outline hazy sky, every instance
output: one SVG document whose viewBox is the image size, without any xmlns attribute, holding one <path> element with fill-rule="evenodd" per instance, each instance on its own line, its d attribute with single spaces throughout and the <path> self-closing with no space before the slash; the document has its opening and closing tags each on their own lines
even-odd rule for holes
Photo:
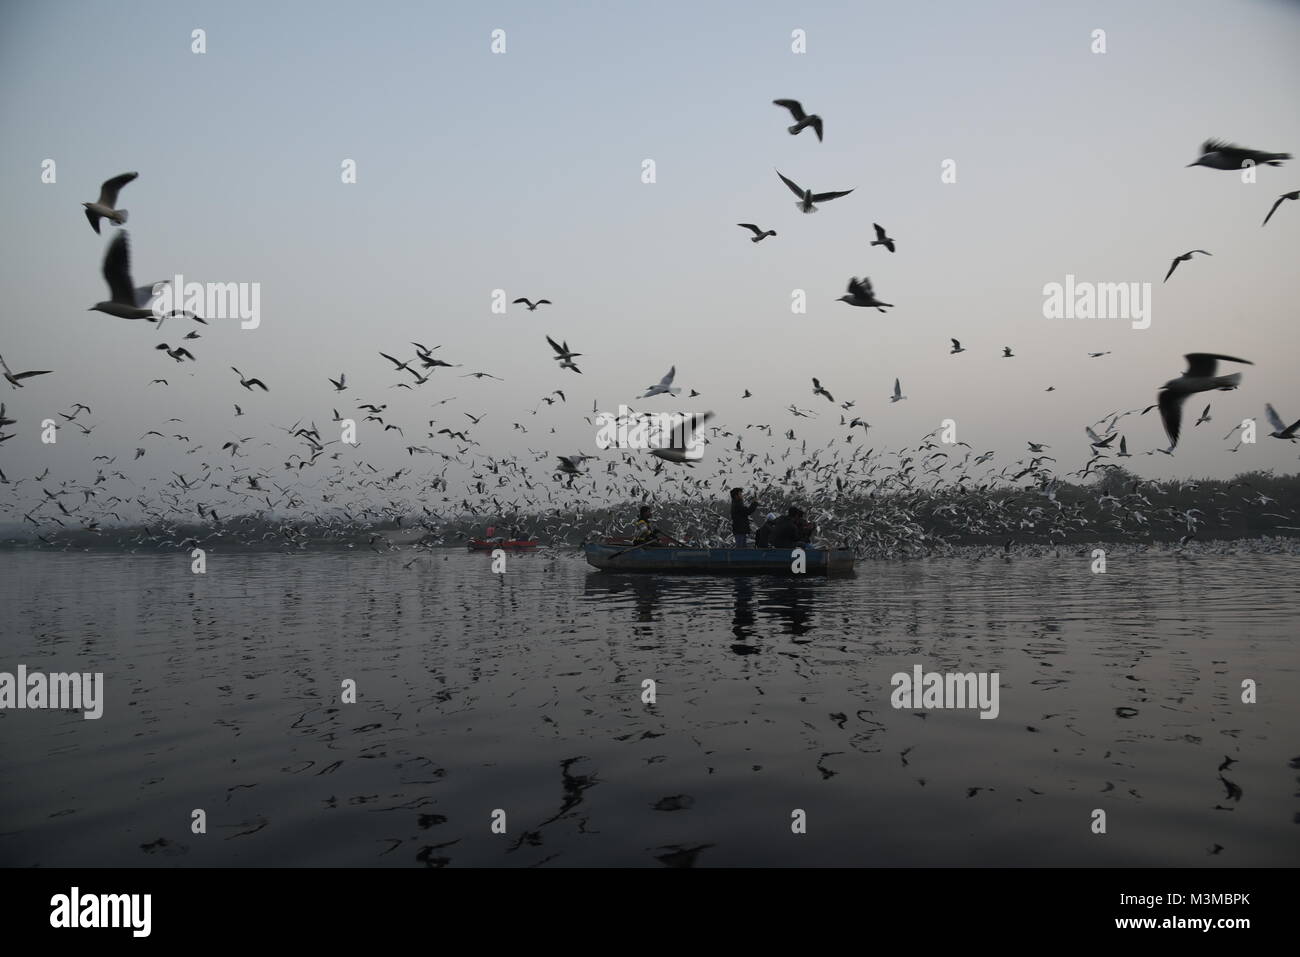
<svg viewBox="0 0 1300 957">
<path fill-rule="evenodd" d="M 1145 407 L 1193 350 L 1253 358 L 1240 391 L 1211 394 L 1214 422 L 1186 431 L 1176 455 L 1127 459 L 1143 475 L 1229 475 L 1255 467 L 1294 471 L 1300 447 L 1266 438 L 1231 455 L 1227 430 L 1271 401 L 1289 421 L 1300 416 L 1296 364 L 1300 201 L 1259 225 L 1276 196 L 1300 186 L 1300 164 L 1260 169 L 1254 186 L 1232 173 L 1187 167 L 1210 136 L 1265 150 L 1300 152 L 1300 4 L 1279 2 L 885 3 L 220 3 L 7 2 L 0 12 L 0 188 L 7 225 L 0 239 L 0 351 L 13 369 L 54 369 L 17 392 L 0 383 L 16 437 L 0 446 L 0 466 L 12 479 L 50 467 L 53 479 L 85 480 L 98 453 L 144 476 L 216 461 L 221 442 L 251 435 L 278 445 L 242 464 L 273 464 L 300 447 L 270 426 L 313 419 L 329 439 L 331 409 L 382 402 L 407 436 L 364 429 L 356 456 L 386 467 L 442 465 L 407 457 L 407 443 L 454 451 L 453 443 L 424 437 L 429 417 L 458 430 L 486 412 L 471 434 L 488 454 L 594 452 L 590 408 L 713 409 L 726 429 L 761 421 L 819 443 L 844 434 L 836 408 L 810 392 L 812 375 L 874 426 L 866 444 L 896 449 L 954 417 L 959 438 L 1010 462 L 1030 439 L 1054 445 L 1063 471 L 1085 460 L 1084 426 L 1112 411 Z M 95 236 L 80 211 L 105 178 L 130 169 L 141 175 L 123 191 L 137 284 L 165 278 L 261 284 L 261 325 L 128 322 L 86 310 L 107 295 L 99 267 L 114 225 Z M 1070 275 L 1095 282 L 1152 282 L 1152 326 L 1135 331 L 1127 320 L 1045 320 L 1042 287 Z M 412 340 L 444 346 L 438 356 L 463 364 L 410 391 L 378 351 L 413 358 Z M 39 442 L 39 421 L 80 401 L 93 407 L 90 437 L 65 427 L 54 449 Z M 796 98 L 825 119 L 825 142 L 790 134 L 774 97 Z M 813 215 L 801 215 L 773 169 L 817 190 L 856 188 Z M 1156 413 L 1120 422 L 1134 453 L 1167 445 Z M 850 275 L 869 275 L 889 314 L 835 302 Z M 676 363 L 678 384 L 704 393 L 690 402 L 635 398 Z M 194 329 L 196 362 L 179 365 L 152 347 Z M 556 368 L 546 333 L 582 352 L 580 376 Z M 186 434 L 209 449 L 187 458 L 177 442 L 138 441 L 151 428 Z M 496 288 L 555 304 L 491 314 Z M 1172 257 L 1195 247 L 1212 251 L 1160 284 Z M 898 240 L 897 254 L 868 246 L 874 220 Z M 242 390 L 230 365 L 268 382 L 269 395 Z M 735 223 L 756 222 L 779 233 L 756 246 Z M 570 401 L 530 414 L 542 396 L 559 387 Z M 325 378 L 346 371 L 351 390 L 337 397 Z M 807 314 L 791 314 L 792 290 L 807 291 Z M 190 52 L 193 29 L 206 30 L 207 53 Z M 357 161 L 357 183 L 339 181 L 344 159 Z M 1105 29 L 1107 53 L 1091 53 L 1092 30 Z M 807 53 L 790 52 L 794 29 L 807 31 Z M 40 182 L 44 159 L 57 161 L 57 183 Z M 796 420 L 783 410 L 792 402 L 821 416 Z M 491 53 L 492 30 L 505 30 L 506 54 Z M 642 160 L 655 160 L 657 183 L 641 182 Z M 957 183 L 940 181 L 945 159 L 956 161 Z M 899 375 L 908 401 L 886 401 Z M 480 369 L 505 381 L 457 378 Z M 970 351 L 949 356 L 949 336 Z"/>
</svg>

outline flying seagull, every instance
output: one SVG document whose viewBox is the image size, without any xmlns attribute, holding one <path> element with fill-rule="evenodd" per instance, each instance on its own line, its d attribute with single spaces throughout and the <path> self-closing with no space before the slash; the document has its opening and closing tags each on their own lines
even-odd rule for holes
<svg viewBox="0 0 1300 957">
<path fill-rule="evenodd" d="M 27 371 L 18 373 L 13 373 L 4 361 L 2 356 L 0 356 L 0 367 L 3 371 L 4 378 L 10 383 L 13 388 L 22 388 L 21 380 L 41 375 L 51 374 L 52 370 Z"/>
<path fill-rule="evenodd" d="M 896 377 L 893 394 L 890 398 L 891 404 L 908 398 L 901 393 L 901 385 L 900 380 Z"/>
<path fill-rule="evenodd" d="M 951 340 L 953 344 L 949 354 L 958 354 L 967 350 L 961 346 L 959 340 L 952 338 Z"/>
<path fill-rule="evenodd" d="M 179 346 L 174 349 L 170 347 L 167 343 L 162 343 L 155 346 L 156 350 L 164 351 L 177 362 L 183 362 L 186 357 L 195 362 L 195 356 L 182 346 Z"/>
<path fill-rule="evenodd" d="M 687 448 L 654 448 L 650 449 L 651 454 L 667 461 L 692 467 L 695 459 L 687 456 Z M 693 414 L 687 417 L 684 423 L 685 431 L 683 435 L 684 445 L 690 446 L 695 430 L 713 417 L 713 411 L 707 411 L 701 414 Z"/>
<path fill-rule="evenodd" d="M 1280 166 L 1282 161 L 1293 158 L 1290 153 L 1270 153 L 1247 148 L 1217 140 L 1206 140 L 1202 147 L 1202 155 L 1188 167 L 1200 166 L 1221 170 L 1238 170 L 1248 161 L 1254 165 Z"/>
<path fill-rule="evenodd" d="M 265 392 L 269 391 L 268 387 L 260 380 L 255 378 L 246 378 L 243 373 L 235 367 L 231 367 L 240 378 L 240 385 L 251 392 L 254 386 L 260 387 Z"/>
<path fill-rule="evenodd" d="M 110 243 L 103 260 L 102 273 L 109 287 L 111 299 L 97 303 L 86 311 L 99 311 L 116 317 L 133 320 L 142 319 L 161 322 L 162 319 L 174 317 L 191 318 L 202 322 L 196 315 L 184 310 L 175 310 L 161 317 L 156 316 L 148 302 L 152 297 L 152 287 L 134 288 L 130 273 L 130 256 L 127 231 L 121 229 Z"/>
<path fill-rule="evenodd" d="M 874 230 L 877 238 L 869 244 L 873 246 L 881 245 L 888 249 L 891 253 L 895 252 L 895 241 L 886 235 L 886 231 L 878 224 L 873 223 Z"/>
<path fill-rule="evenodd" d="M 1276 438 L 1295 442 L 1297 438 L 1297 430 L 1300 430 L 1300 419 L 1288 427 L 1284 422 L 1271 404 L 1266 404 L 1266 414 L 1274 430 L 1269 436 Z"/>
<path fill-rule="evenodd" d="M 796 123 L 788 128 L 790 135 L 798 135 L 804 128 L 812 126 L 819 141 L 823 140 L 823 122 L 820 116 L 806 114 L 798 101 L 790 99 L 778 99 L 773 101 L 773 104 L 788 109 Z"/>
<path fill-rule="evenodd" d="M 124 209 L 119 210 L 115 208 L 119 191 L 138 176 L 138 172 L 128 172 L 104 181 L 98 200 L 92 203 L 82 203 L 87 218 L 96 234 L 100 233 L 99 219 L 106 218 L 120 226 L 127 222 L 128 212 Z"/>
<path fill-rule="evenodd" d="M 674 387 L 672 383 L 675 376 L 675 365 L 670 368 L 668 373 L 661 379 L 659 383 L 647 387 L 647 391 L 638 398 L 646 398 L 661 394 L 665 394 L 676 395 L 681 391 L 680 387 Z"/>
<path fill-rule="evenodd" d="M 1275 201 L 1269 212 L 1266 216 L 1261 226 L 1266 225 L 1269 220 L 1284 200 L 1300 200 L 1300 190 L 1296 190 L 1290 192 L 1284 193 Z"/>
<path fill-rule="evenodd" d="M 1003 349 L 1003 358 L 1010 358 L 1015 357 L 1011 347 L 1005 346 Z"/>
<path fill-rule="evenodd" d="M 836 301 L 842 301 L 854 306 L 876 308 L 883 313 L 887 307 L 894 305 L 876 300 L 869 278 L 864 277 L 860 280 L 853 276 L 847 286 L 848 294 L 839 297 Z"/>
<path fill-rule="evenodd" d="M 1248 364 L 1254 364 L 1250 361 L 1218 354 L 1192 353 L 1184 356 L 1189 366 L 1182 376 L 1166 383 L 1159 392 L 1157 404 L 1167 433 L 1171 441 L 1170 451 L 1176 446 L 1179 436 L 1182 414 L 1182 405 L 1187 396 L 1194 393 L 1218 389 L 1225 391 L 1236 389 L 1242 379 L 1241 372 L 1219 377 L 1215 375 L 1218 360 Z"/>
<path fill-rule="evenodd" d="M 770 236 L 774 237 L 778 234 L 772 230 L 763 231 L 757 225 L 748 223 L 738 223 L 737 226 L 751 230 L 755 234 L 750 242 L 757 243 Z"/>
<path fill-rule="evenodd" d="M 821 395 L 825 397 L 833 403 L 835 401 L 832 395 L 827 390 L 823 388 L 817 377 L 812 377 L 813 395 Z"/>
<path fill-rule="evenodd" d="M 347 388 L 346 383 L 346 377 L 345 373 L 341 373 L 339 379 L 337 380 L 327 377 L 328 381 L 330 381 L 337 393 L 343 391 Z"/>
<path fill-rule="evenodd" d="M 535 311 L 537 307 L 543 304 L 552 304 L 550 300 L 544 299 L 540 299 L 534 302 L 522 297 L 512 301 L 512 304 L 525 304 L 530 312 Z"/>
<path fill-rule="evenodd" d="M 571 369 L 581 375 L 581 371 L 571 360 L 583 354 L 570 351 L 567 345 L 567 340 L 562 345 L 557 343 L 551 337 L 546 336 L 547 341 L 557 354 L 555 357 L 560 363 L 560 368 L 566 368 Z"/>
<path fill-rule="evenodd" d="M 1163 281 L 1167 282 L 1174 272 L 1180 262 L 1190 261 L 1194 253 L 1201 253 L 1207 255 L 1213 255 L 1205 250 L 1195 249 L 1174 258 L 1167 274 Z"/>
<path fill-rule="evenodd" d="M 818 208 L 813 204 L 823 202 L 848 195 L 853 189 L 820 193 L 814 194 L 811 189 L 805 191 L 778 171 L 778 176 L 799 199 L 796 207 L 806 214 L 815 212 Z"/>
</svg>

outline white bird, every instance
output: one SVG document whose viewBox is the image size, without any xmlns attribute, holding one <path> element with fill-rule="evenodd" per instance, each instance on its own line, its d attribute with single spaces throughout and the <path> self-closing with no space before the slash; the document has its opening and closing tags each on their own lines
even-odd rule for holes
<svg viewBox="0 0 1300 957">
<path fill-rule="evenodd" d="M 87 218 L 96 234 L 100 233 L 99 219 L 106 218 L 120 226 L 127 222 L 128 212 L 124 209 L 115 209 L 119 190 L 138 176 L 138 172 L 128 172 L 104 181 L 98 200 L 92 203 L 82 203 Z"/>
<path fill-rule="evenodd" d="M 1214 390 L 1228 391 L 1237 388 L 1242 378 L 1241 372 L 1219 377 L 1215 375 L 1218 360 L 1254 364 L 1250 361 L 1217 354 L 1195 353 L 1184 355 L 1188 365 L 1187 369 L 1179 378 L 1169 381 L 1161 388 L 1157 403 L 1166 432 L 1171 441 L 1170 452 L 1177 446 L 1181 424 L 1182 405 L 1187 396 L 1199 392 Z"/>
<path fill-rule="evenodd" d="M 908 398 L 902 394 L 900 381 L 897 377 L 894 384 L 894 389 L 893 394 L 890 398 L 891 404 Z"/>
<path fill-rule="evenodd" d="M 696 457 L 687 457 L 687 448 L 653 448 L 649 450 L 652 455 L 667 461 L 692 467 Z M 693 414 L 689 416 L 684 424 L 683 440 L 686 447 L 692 445 L 691 439 L 697 429 L 712 418 L 714 414 L 711 410 L 701 414 Z"/>
<path fill-rule="evenodd" d="M 1288 427 L 1284 422 L 1271 404 L 1266 404 L 1266 414 L 1274 430 L 1269 436 L 1276 438 L 1295 442 L 1297 438 L 1297 430 L 1300 430 L 1300 419 Z"/>
<path fill-rule="evenodd" d="M 797 206 L 804 214 L 816 212 L 817 208 L 814 204 L 820 202 L 824 202 L 850 194 L 854 190 L 833 191 L 814 194 L 811 189 L 803 189 L 778 171 L 778 176 L 799 199 Z"/>
<path fill-rule="evenodd" d="M 150 287 L 134 288 L 130 273 L 130 256 L 127 231 L 121 229 L 110 243 L 103 260 L 102 273 L 109 287 L 111 299 L 96 303 L 86 311 L 98 311 L 120 318 L 133 320 L 144 319 L 161 323 L 162 319 L 174 317 L 191 318 L 202 322 L 195 314 L 184 310 L 175 310 L 161 317 L 155 315 L 153 308 L 146 304 L 153 296 L 153 290 L 164 283 L 157 283 Z"/>
<path fill-rule="evenodd" d="M 557 456 L 559 463 L 558 470 L 566 474 L 573 475 L 577 475 L 582 474 L 580 468 L 583 462 L 594 457 L 578 454 L 571 456 Z"/>
<path fill-rule="evenodd" d="M 659 383 L 647 387 L 647 391 L 638 398 L 646 398 L 661 394 L 677 395 L 681 391 L 680 387 L 674 387 L 672 383 L 675 376 L 675 364 L 665 376 L 661 379 Z"/>
</svg>

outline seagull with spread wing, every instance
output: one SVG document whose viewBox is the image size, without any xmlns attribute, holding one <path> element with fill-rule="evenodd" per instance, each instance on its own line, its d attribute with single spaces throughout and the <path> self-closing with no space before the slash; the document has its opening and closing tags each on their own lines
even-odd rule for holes
<svg viewBox="0 0 1300 957">
<path fill-rule="evenodd" d="M 813 193 L 811 189 L 803 189 L 778 171 L 778 176 L 785 184 L 800 200 L 796 205 L 805 214 L 816 212 L 817 208 L 814 204 L 845 196 L 854 191 L 853 189 L 818 193 Z"/>
<path fill-rule="evenodd" d="M 1215 376 L 1218 361 L 1228 361 L 1251 365 L 1252 361 L 1218 354 L 1193 353 L 1184 355 L 1188 365 L 1187 370 L 1179 378 L 1169 381 L 1161 388 L 1157 403 L 1166 432 L 1170 439 L 1170 452 L 1177 445 L 1181 424 L 1183 403 L 1189 395 L 1210 390 L 1230 391 L 1239 386 L 1242 376 L 1240 372 L 1222 376 Z"/>
</svg>

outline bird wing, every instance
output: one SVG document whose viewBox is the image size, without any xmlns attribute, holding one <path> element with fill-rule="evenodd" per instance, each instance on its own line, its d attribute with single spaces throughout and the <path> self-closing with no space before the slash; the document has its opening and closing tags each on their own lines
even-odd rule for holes
<svg viewBox="0 0 1300 957">
<path fill-rule="evenodd" d="M 876 234 L 877 240 L 882 242 L 886 240 L 886 231 L 878 224 L 872 223 Z"/>
<path fill-rule="evenodd" d="M 1236 362 L 1246 364 L 1253 364 L 1252 361 L 1219 354 L 1195 353 L 1183 356 L 1189 365 L 1184 375 L 1195 377 L 1208 377 L 1214 375 L 1219 360 Z"/>
<path fill-rule="evenodd" d="M 812 383 L 815 390 L 820 390 L 821 386 L 819 381 L 816 377 L 812 377 Z"/>
<path fill-rule="evenodd" d="M 98 234 L 100 233 L 99 216 L 95 213 L 88 209 L 84 209 L 83 211 L 94 231 Z"/>
<path fill-rule="evenodd" d="M 953 338 L 951 340 L 953 344 L 954 348 L 960 348 L 960 343 L 957 339 Z"/>
<path fill-rule="evenodd" d="M 778 169 L 778 176 L 797 197 L 802 198 L 805 192 L 794 182 L 782 174 L 780 174 Z"/>
<path fill-rule="evenodd" d="M 130 275 L 130 255 L 126 230 L 119 230 L 110 244 L 103 262 L 102 273 L 109 287 L 112 302 L 135 306 L 134 290 Z"/>
<path fill-rule="evenodd" d="M 811 125 L 815 132 L 820 143 L 823 140 L 823 122 L 820 117 L 814 117 L 811 121 Z"/>
<path fill-rule="evenodd" d="M 1274 408 L 1271 404 L 1266 404 L 1266 413 L 1269 420 L 1275 431 L 1281 432 L 1286 430 L 1286 426 Z"/>
<path fill-rule="evenodd" d="M 128 172 L 104 181 L 101 187 L 98 203 L 115 209 L 119 190 L 138 176 L 138 172 Z"/>
<path fill-rule="evenodd" d="M 894 395 L 901 395 L 901 388 L 900 379 L 896 378 L 894 386 Z"/>
<path fill-rule="evenodd" d="M 153 291 L 157 286 L 166 285 L 168 281 L 162 281 L 135 288 L 133 291 L 134 304 L 138 307 L 143 308 L 158 295 Z"/>
<path fill-rule="evenodd" d="M 40 375 L 49 374 L 53 370 L 41 370 L 39 371 L 30 371 L 19 373 L 13 376 L 14 379 L 24 379 Z"/>
<path fill-rule="evenodd" d="M 558 344 L 550 337 L 546 336 L 547 341 L 556 353 L 562 356 L 565 354 L 566 350 Z"/>
<path fill-rule="evenodd" d="M 848 195 L 855 190 L 852 189 L 841 191 L 835 191 L 813 194 L 812 201 L 817 202 L 822 202 Z"/>
<path fill-rule="evenodd" d="M 1269 215 L 1264 217 L 1264 222 L 1261 222 L 1260 226 L 1268 226 L 1273 214 L 1278 211 L 1278 207 L 1282 204 L 1282 199 L 1290 199 L 1290 192 L 1283 192 L 1283 194 L 1273 201 L 1273 208 L 1269 209 Z M 90 211 L 86 210 L 86 216 L 90 216 Z"/>
<path fill-rule="evenodd" d="M 527 305 L 531 305 L 531 302 L 526 298 L 522 297 L 512 301 L 512 304 L 517 304 L 522 303 Z"/>
<path fill-rule="evenodd" d="M 544 299 L 539 299 L 535 305 L 548 304 L 552 304 L 550 300 Z"/>
<path fill-rule="evenodd" d="M 1186 395 L 1166 390 L 1161 392 L 1158 397 L 1158 405 L 1161 417 L 1171 442 L 1171 448 L 1176 445 L 1179 437 L 1182 413 L 1182 402 Z"/>
<path fill-rule="evenodd" d="M 1181 260 L 1181 257 L 1175 257 L 1172 262 L 1170 267 L 1163 281 L 1166 282 L 1172 275 Z"/>
<path fill-rule="evenodd" d="M 789 110 L 796 122 L 801 122 L 807 117 L 801 105 L 798 101 L 790 99 L 778 99 L 773 101 L 773 104 L 783 107 Z"/>
<path fill-rule="evenodd" d="M 670 368 L 668 373 L 661 379 L 660 385 L 665 386 L 671 386 L 672 383 L 675 376 L 675 365 Z"/>
<path fill-rule="evenodd" d="M 737 226 L 751 230 L 755 235 L 759 235 L 762 231 L 755 224 L 743 223 L 738 223 Z"/>
</svg>

